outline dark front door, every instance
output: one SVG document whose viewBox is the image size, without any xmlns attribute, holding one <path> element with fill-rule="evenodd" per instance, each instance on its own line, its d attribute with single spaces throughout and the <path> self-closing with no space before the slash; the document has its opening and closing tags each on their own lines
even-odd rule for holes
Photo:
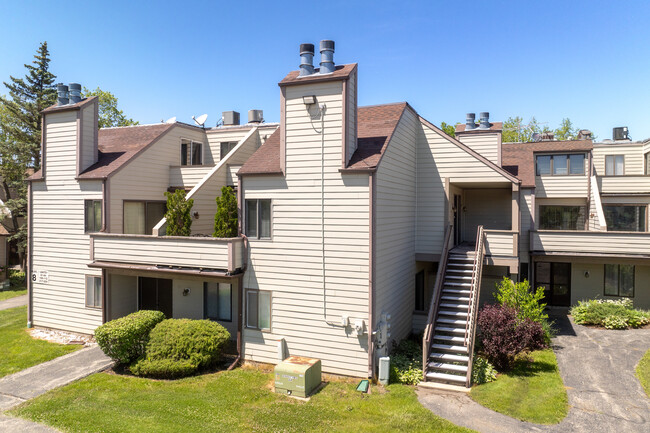
<svg viewBox="0 0 650 433">
<path fill-rule="evenodd" d="M 141 277 L 139 279 L 139 310 L 155 310 L 162 311 L 167 318 L 171 318 L 173 310 L 172 297 L 172 279 L 164 279 Z"/>
<path fill-rule="evenodd" d="M 454 245 L 458 245 L 462 242 L 461 229 L 462 231 L 461 222 L 461 195 L 454 195 L 453 204 L 453 208 L 454 216 L 453 214 L 454 232 Z"/>
<path fill-rule="evenodd" d="M 535 281 L 536 287 L 544 286 L 545 297 L 545 301 L 548 305 L 559 306 L 570 306 L 571 263 L 560 263 L 536 262 L 535 267 Z"/>
</svg>

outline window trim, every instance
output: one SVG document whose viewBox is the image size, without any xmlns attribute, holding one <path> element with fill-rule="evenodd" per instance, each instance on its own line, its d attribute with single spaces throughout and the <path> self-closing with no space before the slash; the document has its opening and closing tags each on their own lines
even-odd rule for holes
<svg viewBox="0 0 650 433">
<path fill-rule="evenodd" d="M 152 233 L 146 233 L 146 225 L 148 213 L 148 208 L 147 203 L 165 203 L 165 210 L 167 201 L 165 200 L 145 200 L 127 199 L 123 199 L 122 208 L 122 235 L 127 233 L 124 233 L 125 211 L 126 207 L 123 203 L 144 203 L 144 219 L 145 235 L 152 235 Z"/>
<path fill-rule="evenodd" d="M 606 207 L 645 207 L 644 231 L 635 231 L 631 233 L 648 233 L 650 230 L 650 217 L 648 214 L 650 209 L 648 208 L 650 207 L 648 203 L 602 203 L 603 211 L 604 212 Z M 631 231 L 611 230 L 609 228 L 609 223 L 607 226 L 607 230 L 615 233 L 618 232 L 628 233 Z"/>
<path fill-rule="evenodd" d="M 243 231 L 246 236 L 250 239 L 259 240 L 273 240 L 273 200 L 265 198 L 251 198 L 249 199 L 244 199 L 244 212 Z M 269 201 L 269 210 L 270 214 L 269 223 L 270 224 L 268 237 L 261 237 L 260 231 L 261 211 L 260 201 Z M 253 237 L 249 236 L 248 229 L 248 201 L 257 201 L 256 222 L 256 236 Z"/>
<path fill-rule="evenodd" d="M 587 171 L 584 166 L 586 160 L 588 162 L 588 155 L 583 152 L 564 152 L 560 153 L 535 153 L 535 177 L 543 177 L 552 176 L 556 177 L 565 176 L 587 176 Z M 567 172 L 566 174 L 554 174 L 554 156 L 566 156 L 567 158 L 566 168 Z M 583 155 L 583 160 L 582 173 L 571 174 L 571 164 L 570 160 L 572 155 Z M 549 164 L 550 173 L 543 174 L 539 174 L 537 158 L 541 156 L 546 156 L 550 157 L 550 166 Z"/>
<path fill-rule="evenodd" d="M 578 204 L 557 204 L 549 203 L 547 204 L 539 204 L 537 207 L 537 219 L 535 225 L 537 230 L 562 231 L 584 231 L 587 218 L 587 210 L 586 206 Z M 546 207 L 574 208 L 578 208 L 578 220 L 576 223 L 576 229 L 546 228 L 542 228 L 543 217 L 542 208 Z M 582 212 L 583 224 L 581 225 L 579 220 L 581 210 Z"/>
<path fill-rule="evenodd" d="M 205 149 L 204 142 L 195 140 L 188 138 L 184 137 L 180 137 L 179 156 L 180 156 L 179 165 L 181 167 L 203 166 L 205 159 Z M 201 160 L 199 164 L 193 164 L 192 162 L 193 148 L 195 144 L 201 144 L 200 158 Z M 185 154 L 186 160 L 186 164 L 183 164 L 183 145 L 185 140 L 189 146 L 189 152 Z"/>
<path fill-rule="evenodd" d="M 232 152 L 239 142 L 235 141 L 222 141 L 224 142 L 220 142 L 220 149 L 219 147 L 220 155 L 220 160 L 222 160 Z M 224 154 L 223 153 L 223 145 L 224 145 L 226 144 L 228 145 L 230 149 Z"/>
<path fill-rule="evenodd" d="M 621 264 L 611 263 L 605 263 L 603 266 L 603 296 L 608 297 L 629 298 L 631 299 L 635 297 L 636 281 L 636 265 L 631 265 L 623 264 L 626 266 L 632 266 L 632 296 L 621 295 L 621 275 L 620 268 Z M 606 271 L 608 265 L 616 266 L 618 270 L 617 295 L 606 294 L 606 282 L 607 278 Z"/>
<path fill-rule="evenodd" d="M 103 309 L 104 287 L 104 282 L 102 276 L 93 275 L 89 274 L 84 274 L 85 298 L 85 308 L 97 309 L 101 310 Z M 100 280 L 99 303 L 99 305 L 90 305 L 88 298 L 88 278 L 98 279 Z"/>
<path fill-rule="evenodd" d="M 607 154 L 609 155 L 605 155 L 604 166 L 604 175 L 608 177 L 625 176 L 626 169 L 625 168 L 625 155 L 623 154 Z M 615 174 L 616 170 L 616 157 L 620 157 L 619 156 L 623 158 L 623 172 L 620 174 Z M 607 159 L 613 157 L 614 159 L 614 174 L 607 174 Z"/>
<path fill-rule="evenodd" d="M 220 322 L 224 322 L 233 323 L 233 306 L 232 302 L 233 298 L 233 285 L 228 283 L 212 282 L 217 285 L 217 313 L 219 310 L 219 298 L 218 293 L 220 284 L 226 284 L 230 286 L 230 319 L 214 318 L 208 317 L 207 310 L 208 312 L 208 307 L 207 303 L 208 297 L 208 286 L 209 282 L 203 282 L 204 292 L 204 319 Z"/>
<path fill-rule="evenodd" d="M 244 310 L 245 314 L 244 327 L 247 329 L 270 333 L 272 332 L 273 324 L 272 313 L 273 295 L 272 291 L 256 289 L 244 289 Z M 269 328 L 259 328 L 259 308 L 260 310 L 259 295 L 261 293 L 268 293 L 269 297 Z M 258 298 L 257 327 L 249 326 L 248 323 L 248 294 L 254 292 L 258 294 Z"/>
<path fill-rule="evenodd" d="M 650 176 L 650 164 L 648 164 L 648 158 L 650 155 L 650 151 L 645 153 L 644 154 L 644 175 L 648 176 L 649 174 Z"/>
<path fill-rule="evenodd" d="M 102 231 L 103 225 L 104 216 L 103 201 L 102 199 L 84 199 L 84 233 L 96 233 Z M 86 202 L 92 202 L 94 211 L 95 203 L 99 203 L 101 215 L 99 224 L 99 228 L 95 227 L 94 226 L 94 230 L 87 230 L 86 224 L 87 220 L 86 209 Z M 93 222 L 96 223 L 96 222 L 93 215 Z"/>
</svg>

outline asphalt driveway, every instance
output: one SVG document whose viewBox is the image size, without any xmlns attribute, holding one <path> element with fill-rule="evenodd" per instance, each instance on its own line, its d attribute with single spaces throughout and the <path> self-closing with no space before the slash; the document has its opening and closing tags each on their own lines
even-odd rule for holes
<svg viewBox="0 0 650 433">
<path fill-rule="evenodd" d="M 568 416 L 558 425 L 546 426 L 518 421 L 480 406 L 466 395 L 433 391 L 426 389 L 418 389 L 418 397 L 421 403 L 435 413 L 457 424 L 483 432 L 589 432 L 593 433 L 626 432 L 650 432 L 650 402 L 633 371 L 643 355 L 650 347 L 650 328 L 620 331 L 591 328 L 577 325 L 564 315 L 560 314 L 553 317 L 560 329 L 559 334 L 554 340 L 554 351 L 557 357 L 560 372 L 567 390 L 570 408 Z"/>
</svg>

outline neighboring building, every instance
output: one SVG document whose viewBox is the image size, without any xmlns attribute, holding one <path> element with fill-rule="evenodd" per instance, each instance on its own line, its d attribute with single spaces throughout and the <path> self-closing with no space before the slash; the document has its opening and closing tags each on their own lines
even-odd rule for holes
<svg viewBox="0 0 650 433">
<path fill-rule="evenodd" d="M 479 285 L 486 300 L 503 275 L 547 286 L 549 304 L 564 304 L 615 292 L 612 272 L 617 272 L 616 295 L 630 295 L 628 265 L 634 265 L 634 301 L 641 307 L 650 304 L 648 287 L 640 281 L 646 271 L 644 243 L 631 253 L 624 250 L 646 234 L 604 232 L 610 218 L 628 217 L 625 227 L 647 228 L 636 191 L 615 183 L 637 201 L 634 210 L 606 206 L 625 199 L 607 196 L 612 179 L 601 176 L 599 165 L 619 167 L 620 161 L 600 155 L 590 140 L 566 142 L 501 143 L 501 126 L 482 113 L 480 127 L 472 116 L 453 139 L 422 117 L 407 102 L 357 108 L 358 65 L 333 66 L 333 42 L 323 40 L 321 69 L 313 71 L 309 44 L 301 46 L 302 65 L 280 81 L 280 124 L 253 123 L 205 129 L 179 123 L 96 130 L 97 100 L 92 98 L 71 104 L 53 106 L 44 111 L 43 169 L 30 179 L 30 324 L 90 333 L 102 323 L 140 309 L 160 309 L 170 317 L 208 318 L 219 321 L 237 338 L 243 359 L 272 363 L 292 354 L 321 358 L 325 372 L 357 376 L 376 374 L 377 357 L 388 353 L 393 342 L 424 329 L 428 380 L 465 384 L 471 367 L 471 348 Z M 192 237 L 164 237 L 164 191 L 185 188 L 194 199 Z M 215 200 L 224 184 L 237 188 L 241 236 L 230 239 L 212 239 Z M 630 155 L 625 167 L 635 166 Z"/>
</svg>

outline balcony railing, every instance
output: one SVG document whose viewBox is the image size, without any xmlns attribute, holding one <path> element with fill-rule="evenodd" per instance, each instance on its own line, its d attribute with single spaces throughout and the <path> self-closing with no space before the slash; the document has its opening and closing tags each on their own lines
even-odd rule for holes
<svg viewBox="0 0 650 433">
<path fill-rule="evenodd" d="M 552 198 L 575 197 L 585 198 L 588 197 L 588 176 L 584 175 L 566 175 L 560 176 L 545 175 L 541 176 L 536 176 L 536 198 Z"/>
<path fill-rule="evenodd" d="M 484 229 L 485 239 L 485 256 L 500 257 L 517 257 L 519 253 L 519 236 L 518 232 L 509 230 L 496 230 Z"/>
<path fill-rule="evenodd" d="M 530 244 L 532 253 L 578 255 L 602 255 L 625 256 L 650 256 L 650 233 L 646 232 L 565 231 L 548 230 L 530 231 L 531 240 Z"/>
<path fill-rule="evenodd" d="M 243 238 L 180 237 L 176 236 L 156 236 L 100 233 L 92 233 L 91 237 L 90 256 L 94 262 L 106 262 L 126 264 L 211 270 L 219 270 L 225 272 L 232 273 L 242 268 L 244 259 L 244 247 Z"/>
<path fill-rule="evenodd" d="M 214 165 L 200 165 L 198 166 L 171 166 L 169 174 L 169 187 L 193 187 L 199 183 L 212 169 Z"/>
<path fill-rule="evenodd" d="M 627 175 L 623 176 L 608 176 L 598 177 L 599 189 L 602 194 L 628 194 L 632 193 L 636 194 L 643 193 L 650 193 L 650 176 L 638 175 Z"/>
</svg>

